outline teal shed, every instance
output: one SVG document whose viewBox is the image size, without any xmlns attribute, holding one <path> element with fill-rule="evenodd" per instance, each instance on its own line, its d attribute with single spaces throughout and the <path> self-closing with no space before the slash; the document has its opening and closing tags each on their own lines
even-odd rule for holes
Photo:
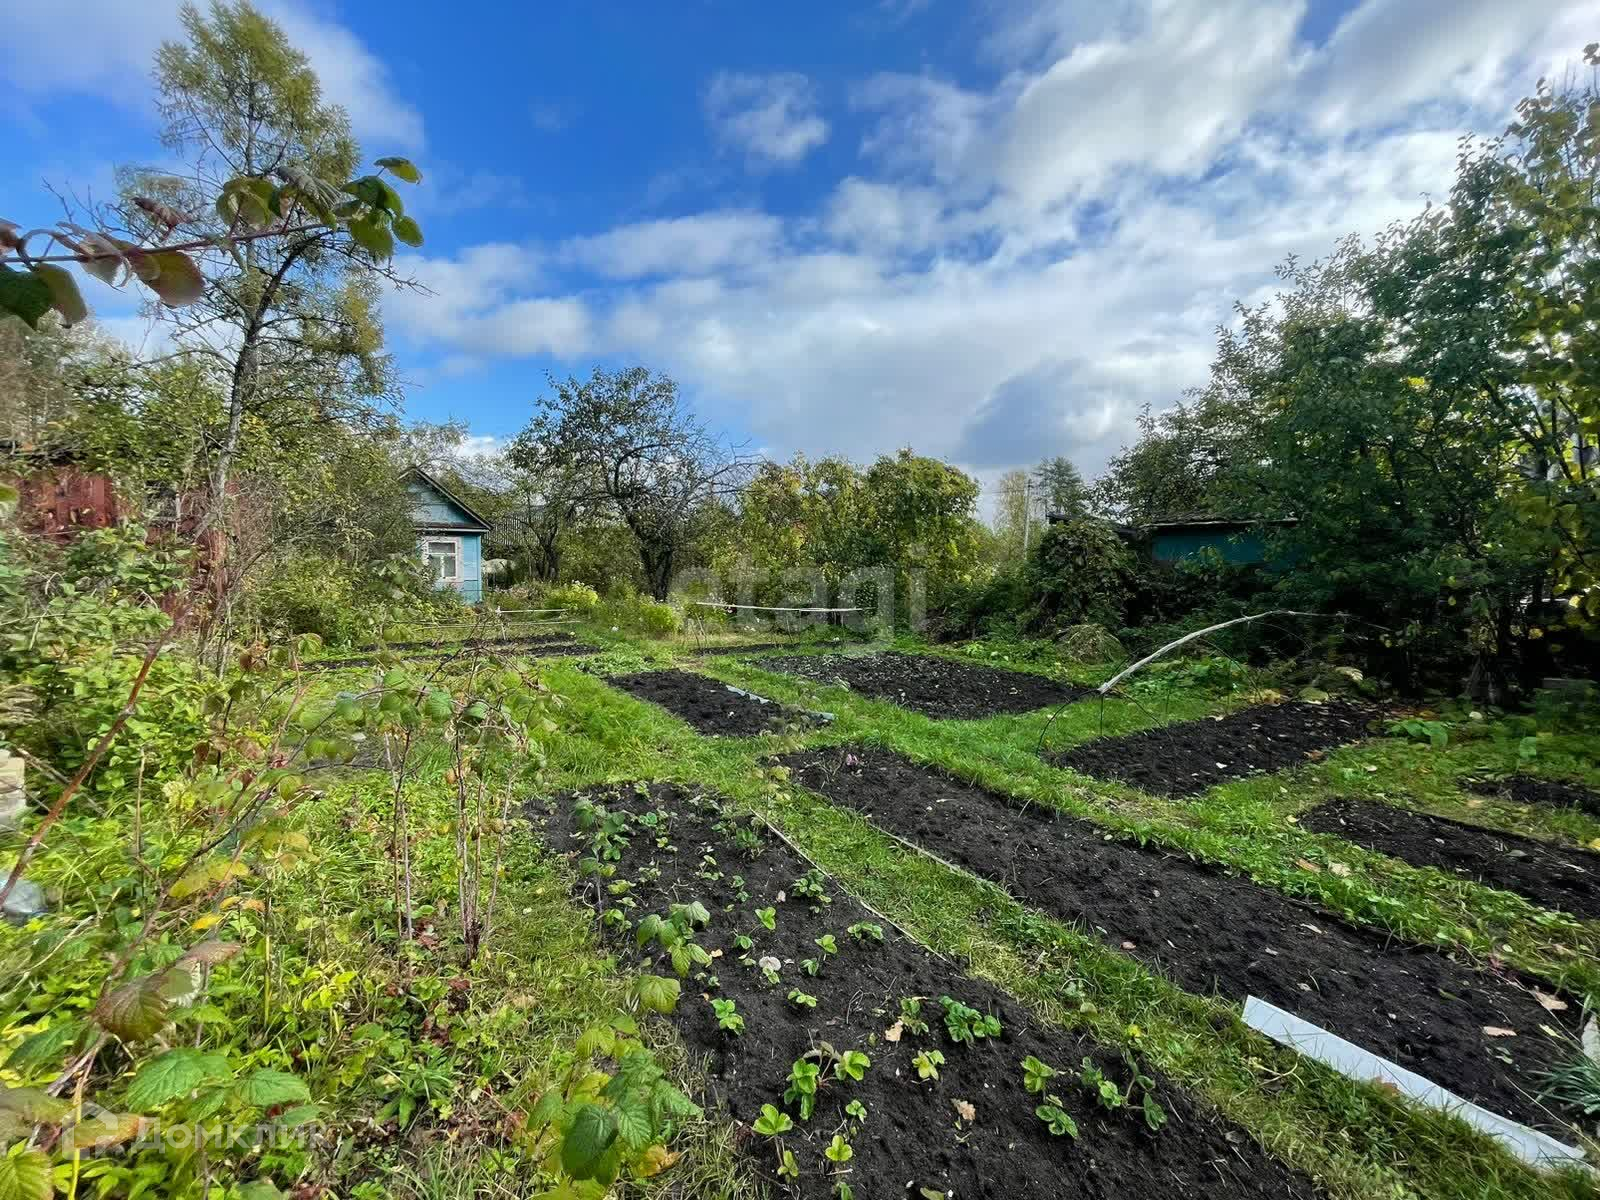
<svg viewBox="0 0 1600 1200">
<path fill-rule="evenodd" d="M 468 505 L 422 468 L 413 466 L 402 479 L 410 498 L 412 523 L 417 536 L 420 559 L 440 587 L 454 587 L 470 604 L 482 600 L 482 538 L 493 527 Z"/>
<path fill-rule="evenodd" d="M 1269 561 L 1268 538 L 1271 530 L 1296 524 L 1293 519 L 1266 521 L 1249 521 L 1202 517 L 1153 522 L 1140 527 L 1139 532 L 1147 541 L 1151 558 L 1158 562 L 1176 563 L 1207 551 L 1215 552 L 1223 561 L 1236 564 L 1259 564 Z"/>
</svg>

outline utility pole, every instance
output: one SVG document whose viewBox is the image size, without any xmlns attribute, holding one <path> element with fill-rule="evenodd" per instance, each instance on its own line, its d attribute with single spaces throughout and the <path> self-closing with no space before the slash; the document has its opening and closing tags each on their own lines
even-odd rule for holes
<svg viewBox="0 0 1600 1200">
<path fill-rule="evenodd" d="M 1023 519 L 1024 523 L 1022 552 L 1025 560 L 1029 549 L 1031 514 L 1031 477 L 1025 478 L 1024 489 L 1024 506 Z"/>
</svg>

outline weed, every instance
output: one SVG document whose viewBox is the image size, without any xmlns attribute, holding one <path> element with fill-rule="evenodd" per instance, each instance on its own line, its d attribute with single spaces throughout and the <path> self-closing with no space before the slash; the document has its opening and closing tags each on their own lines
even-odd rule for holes
<svg viewBox="0 0 1600 1200">
<path fill-rule="evenodd" d="M 1448 745 L 1450 725 L 1444 722 L 1414 718 L 1392 721 L 1387 727 L 1386 732 L 1390 735 L 1428 744 L 1437 749 L 1443 749 Z"/>
<path fill-rule="evenodd" d="M 849 935 L 862 942 L 872 941 L 881 943 L 884 939 L 883 927 L 875 923 L 861 922 L 849 926 L 847 931 Z"/>
</svg>

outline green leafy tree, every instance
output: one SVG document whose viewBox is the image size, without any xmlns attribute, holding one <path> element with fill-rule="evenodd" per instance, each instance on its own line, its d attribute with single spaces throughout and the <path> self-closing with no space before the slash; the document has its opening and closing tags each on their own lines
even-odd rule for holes
<svg viewBox="0 0 1600 1200">
<path fill-rule="evenodd" d="M 577 484 L 580 501 L 606 505 L 625 525 L 633 537 L 647 588 L 655 599 L 665 601 L 675 572 L 683 566 L 708 510 L 738 490 L 752 462 L 715 435 L 680 403 L 675 381 L 636 366 L 614 373 L 597 367 L 589 379 L 550 380 L 554 395 L 540 399 L 534 418 L 513 444 L 507 458 L 514 467 L 532 474 L 567 473 Z"/>
<path fill-rule="evenodd" d="M 315 74 L 279 28 L 247 3 L 217 1 L 206 14 L 188 5 L 182 15 L 186 41 L 162 45 L 155 64 L 164 142 L 178 163 L 177 168 L 121 170 L 122 203 L 76 220 L 27 232 L 0 220 L 0 307 L 34 327 L 51 307 L 70 325 L 87 314 L 69 263 L 110 283 L 137 281 L 160 302 L 155 311 L 171 323 L 178 355 L 192 357 L 214 375 L 224 399 L 215 426 L 207 431 L 208 488 L 216 506 L 224 501 L 251 424 L 311 426 L 364 420 L 393 390 L 376 309 L 375 280 L 387 276 L 396 241 L 419 246 L 422 234 L 390 180 L 419 183 L 419 171 L 405 158 L 380 158 L 377 173 L 353 178 L 359 156 L 343 110 L 323 103 Z"/>
<path fill-rule="evenodd" d="M 993 524 L 998 560 L 1003 564 L 1012 565 L 1020 562 L 1025 554 L 1027 541 L 1036 534 L 1035 525 L 1043 525 L 1043 518 L 1037 515 L 1031 492 L 1032 487 L 1028 473 L 1018 468 L 1004 473 L 995 484 L 996 497 Z"/>
</svg>

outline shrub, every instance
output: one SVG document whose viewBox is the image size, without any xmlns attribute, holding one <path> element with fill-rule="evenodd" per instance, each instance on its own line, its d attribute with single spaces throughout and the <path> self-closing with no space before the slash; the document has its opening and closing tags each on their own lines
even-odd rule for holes
<svg viewBox="0 0 1600 1200">
<path fill-rule="evenodd" d="M 1120 627 L 1128 600 L 1133 567 L 1131 554 L 1111 523 L 1092 518 L 1081 518 L 1050 526 L 1024 571 L 1024 582 L 1032 604 L 1029 623 L 1035 630 L 1050 631 L 1091 623 L 1111 627 Z"/>
<path fill-rule="evenodd" d="M 640 632 L 650 636 L 665 637 L 678 632 L 682 623 L 681 613 L 669 603 L 659 602 L 639 594 L 631 589 L 617 589 L 600 607 L 594 618 L 600 623 Z"/>
<path fill-rule="evenodd" d="M 600 605 L 600 596 L 595 589 L 579 581 L 551 586 L 546 589 L 538 606 L 543 607 L 568 609 L 580 616 L 585 617 L 591 616 Z"/>
</svg>

